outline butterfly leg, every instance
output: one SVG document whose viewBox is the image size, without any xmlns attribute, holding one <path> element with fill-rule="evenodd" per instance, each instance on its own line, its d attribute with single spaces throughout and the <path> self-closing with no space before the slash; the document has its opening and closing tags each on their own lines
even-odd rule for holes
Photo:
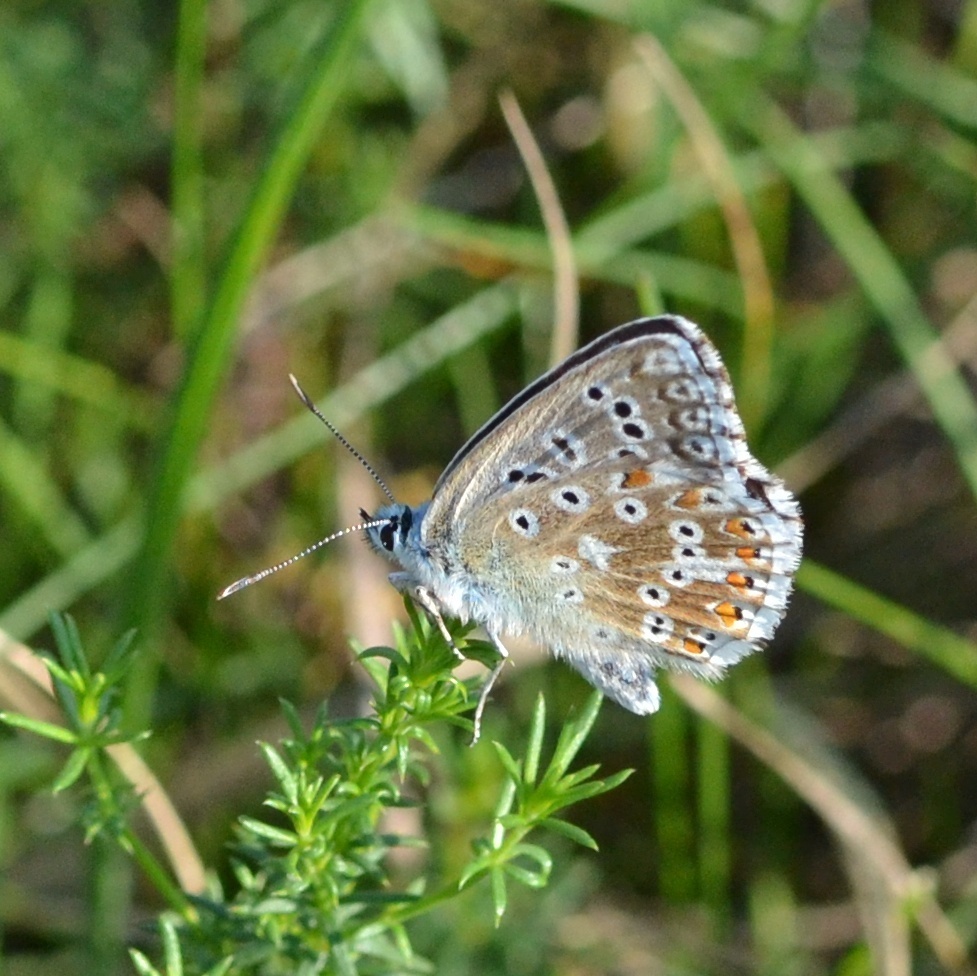
<svg viewBox="0 0 977 976">
<path fill-rule="evenodd" d="M 416 604 L 422 608 L 435 623 L 454 655 L 460 660 L 466 659 L 454 642 L 443 620 L 438 602 L 431 591 L 426 587 L 413 584 L 409 575 L 405 573 L 394 573 L 388 578 L 398 591 L 409 594 Z M 489 636 L 499 652 L 501 658 L 489 674 L 481 689 L 473 720 L 473 734 L 470 745 L 474 745 L 480 737 L 482 716 L 490 693 L 509 657 L 509 652 L 496 633 L 489 631 Z"/>
<path fill-rule="evenodd" d="M 437 600 L 428 588 L 421 586 L 415 586 L 409 590 L 413 600 L 424 609 L 433 620 L 456 658 L 461 661 L 466 659 L 457 647 L 443 620 Z"/>
<path fill-rule="evenodd" d="M 491 690 L 509 658 L 509 652 L 497 634 L 489 630 L 488 635 L 499 652 L 500 658 L 484 682 L 480 693 L 473 720 L 473 735 L 470 745 L 474 745 L 480 737 L 482 716 Z"/>
</svg>

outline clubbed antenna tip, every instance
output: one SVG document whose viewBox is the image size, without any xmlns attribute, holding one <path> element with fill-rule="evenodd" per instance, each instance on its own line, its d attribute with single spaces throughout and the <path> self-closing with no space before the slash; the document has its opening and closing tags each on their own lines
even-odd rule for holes
<svg viewBox="0 0 977 976">
<path fill-rule="evenodd" d="M 303 403 L 328 429 L 339 441 L 363 466 L 369 473 L 385 494 L 391 503 L 395 503 L 395 498 L 390 490 L 376 471 L 360 452 L 354 448 L 344 436 L 321 412 L 309 396 L 304 391 L 294 375 L 289 372 L 289 378 L 298 396 Z"/>
<path fill-rule="evenodd" d="M 289 566 L 333 541 L 348 534 L 385 524 L 389 519 L 371 519 L 340 530 L 318 541 L 300 552 L 277 564 L 252 575 L 241 578 L 228 586 L 218 594 L 217 600 L 222 600 L 244 588 L 265 578 Z"/>
</svg>

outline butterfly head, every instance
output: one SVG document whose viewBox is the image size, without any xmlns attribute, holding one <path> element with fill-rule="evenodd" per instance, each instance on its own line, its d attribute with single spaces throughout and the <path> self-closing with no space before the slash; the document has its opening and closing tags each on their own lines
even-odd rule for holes
<svg viewBox="0 0 977 976">
<path fill-rule="evenodd" d="M 374 549 L 399 564 L 406 565 L 412 561 L 411 557 L 420 551 L 420 526 L 426 505 L 415 508 L 405 505 L 395 503 L 381 508 L 372 516 L 364 511 L 360 513 L 364 520 L 373 523 L 366 528 L 366 537 Z"/>
</svg>

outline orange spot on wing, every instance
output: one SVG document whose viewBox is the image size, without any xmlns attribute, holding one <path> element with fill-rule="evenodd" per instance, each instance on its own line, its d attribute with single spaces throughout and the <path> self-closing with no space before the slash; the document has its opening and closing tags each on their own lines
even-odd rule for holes
<svg viewBox="0 0 977 976">
<path fill-rule="evenodd" d="M 694 509 L 700 507 L 702 491 L 697 488 L 685 490 L 674 502 L 675 506 L 686 509 Z"/>
<path fill-rule="evenodd" d="M 754 579 L 745 575 L 737 571 L 732 571 L 727 575 L 726 580 L 730 585 L 738 589 L 746 590 L 754 587 Z"/>
<path fill-rule="evenodd" d="M 701 655 L 705 650 L 705 645 L 688 637 L 683 640 L 683 650 L 687 653 L 693 655 Z"/>
<path fill-rule="evenodd" d="M 623 488 L 635 488 L 647 486 L 653 481 L 652 475 L 644 469 L 637 469 L 627 473 L 621 484 Z"/>
<path fill-rule="evenodd" d="M 758 560 L 761 554 L 759 548 L 749 547 L 738 547 L 736 550 L 736 556 L 745 561 Z"/>
<path fill-rule="evenodd" d="M 730 628 L 743 618 L 743 613 L 741 608 L 727 601 L 716 606 L 714 611 L 721 619 L 725 627 Z"/>
<path fill-rule="evenodd" d="M 724 529 L 727 533 L 746 539 L 754 537 L 756 533 L 750 523 L 743 519 L 737 518 L 728 520 L 725 524 Z"/>
</svg>

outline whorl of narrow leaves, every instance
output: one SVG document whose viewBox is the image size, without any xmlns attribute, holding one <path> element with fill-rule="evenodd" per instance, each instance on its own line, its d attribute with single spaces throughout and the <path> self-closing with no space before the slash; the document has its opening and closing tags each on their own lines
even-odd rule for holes
<svg viewBox="0 0 977 976">
<path fill-rule="evenodd" d="M 452 877 L 417 876 L 408 881 L 391 877 L 389 853 L 395 848 L 426 846 L 424 838 L 392 834 L 384 828 L 388 810 L 417 804 L 447 726 L 471 735 L 472 688 L 451 672 L 458 661 L 439 633 L 408 604 L 412 630 L 395 630 L 395 646 L 363 650 L 357 657 L 374 684 L 373 713 L 364 718 L 335 720 L 321 707 L 307 731 L 293 705 L 281 703 L 291 734 L 279 744 L 258 743 L 275 781 L 265 801 L 269 817 L 240 816 L 232 866 L 237 890 L 228 896 L 215 883 L 208 897 L 187 898 L 133 834 L 127 820 L 136 800 L 122 778 L 106 774 L 105 747 L 123 741 L 118 687 L 132 658 L 132 635 L 125 637 L 107 658 L 103 670 L 92 670 L 71 619 L 55 619 L 60 659 L 47 661 L 66 722 L 63 726 L 4 713 L 4 722 L 72 747 L 55 787 L 62 790 L 87 773 L 94 800 L 86 814 L 87 831 L 111 836 L 136 857 L 174 909 L 161 918 L 162 970 L 137 950 L 130 955 L 139 976 L 222 976 L 226 974 L 333 973 L 349 976 L 379 972 L 428 973 L 431 966 L 412 951 L 406 923 L 485 881 L 497 925 L 505 914 L 511 881 L 536 889 L 546 886 L 553 868 L 552 854 L 529 837 L 542 827 L 593 850 L 597 844 L 586 831 L 556 816 L 572 804 L 616 787 L 629 772 L 597 780 L 597 766 L 568 771 L 597 716 L 601 698 L 595 691 L 582 710 L 567 720 L 547 763 L 543 755 L 545 706 L 541 696 L 536 704 L 523 758 L 493 742 L 503 775 L 499 799 L 484 835 L 474 843 L 471 859 Z M 463 640 L 466 630 L 457 627 L 453 636 L 470 656 L 490 662 L 494 650 L 483 643 Z"/>
</svg>

